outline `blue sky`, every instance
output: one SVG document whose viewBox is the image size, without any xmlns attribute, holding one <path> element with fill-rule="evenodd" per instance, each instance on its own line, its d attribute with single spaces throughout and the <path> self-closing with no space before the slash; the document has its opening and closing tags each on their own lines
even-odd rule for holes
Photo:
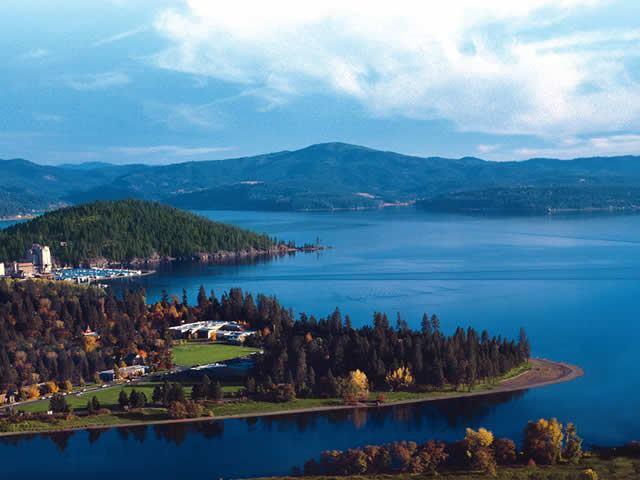
<svg viewBox="0 0 640 480">
<path fill-rule="evenodd" d="M 341 141 L 412 154 L 456 157 L 471 155 L 493 160 L 512 160 L 540 156 L 564 158 L 595 155 L 640 154 L 640 2 L 605 0 L 477 0 L 371 2 L 361 0 L 313 2 L 286 1 L 138 0 L 85 1 L 5 0 L 0 7 L 0 158 L 22 157 L 42 163 L 74 163 L 90 161 L 166 163 L 235 157 L 301 147 L 318 142 Z"/>
</svg>

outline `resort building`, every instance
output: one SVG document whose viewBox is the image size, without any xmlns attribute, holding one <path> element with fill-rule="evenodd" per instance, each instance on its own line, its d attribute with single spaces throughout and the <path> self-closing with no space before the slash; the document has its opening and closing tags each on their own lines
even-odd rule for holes
<svg viewBox="0 0 640 480">
<path fill-rule="evenodd" d="M 18 278 L 29 278 L 38 275 L 51 275 L 53 268 L 52 258 L 49 246 L 43 246 L 39 244 L 33 244 L 31 248 L 26 251 L 24 258 L 17 262 L 13 262 L 7 265 L 1 264 L 0 271 L 0 276 L 9 275 Z"/>
<path fill-rule="evenodd" d="M 196 322 L 188 323 L 168 328 L 174 333 L 174 338 L 179 339 L 206 338 L 213 339 L 217 331 L 229 324 L 229 322 L 213 321 L 202 321 L 200 322 Z"/>
<path fill-rule="evenodd" d="M 205 339 L 213 341 L 222 341 L 238 345 L 244 343 L 247 337 L 256 333 L 252 331 L 248 331 L 240 324 L 236 322 L 208 321 L 203 321 L 184 324 L 169 328 L 173 333 L 174 339 Z"/>
<path fill-rule="evenodd" d="M 140 365 L 134 365 L 132 366 L 122 367 L 118 369 L 118 373 L 119 379 L 130 379 L 141 376 L 145 375 L 148 371 L 148 367 Z M 116 380 L 115 375 L 114 369 L 99 372 L 99 376 L 102 381 L 107 382 L 111 382 Z"/>
<path fill-rule="evenodd" d="M 35 267 L 32 262 L 12 262 L 9 266 L 9 274 L 14 277 L 23 278 L 30 278 L 36 275 L 36 271 Z"/>
</svg>

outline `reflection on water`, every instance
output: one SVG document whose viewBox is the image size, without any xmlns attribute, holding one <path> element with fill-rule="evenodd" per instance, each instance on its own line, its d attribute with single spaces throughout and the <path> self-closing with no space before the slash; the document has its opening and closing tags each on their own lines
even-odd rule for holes
<svg viewBox="0 0 640 480">
<path fill-rule="evenodd" d="M 260 432 L 258 431 L 302 434 L 313 433 L 326 428 L 351 426 L 357 430 L 370 429 L 377 430 L 388 424 L 404 424 L 414 431 L 428 431 L 439 424 L 451 429 L 460 429 L 472 423 L 473 419 L 485 415 L 499 405 L 526 394 L 523 392 L 508 392 L 469 398 L 441 400 L 419 404 L 411 404 L 373 408 L 361 408 L 302 414 L 265 416 L 234 420 L 209 420 L 193 422 L 181 422 L 159 425 L 122 427 L 107 429 L 93 429 L 86 431 L 71 431 L 0 437 L 0 446 L 19 446 L 24 443 L 32 442 L 36 439 L 52 442 L 61 453 L 69 447 L 71 438 L 77 435 L 84 446 L 99 445 L 102 435 L 116 435 L 119 440 L 142 445 L 149 440 L 160 441 L 177 446 L 182 445 L 187 439 L 204 441 L 224 438 L 226 423 L 244 424 L 246 431 Z"/>
</svg>

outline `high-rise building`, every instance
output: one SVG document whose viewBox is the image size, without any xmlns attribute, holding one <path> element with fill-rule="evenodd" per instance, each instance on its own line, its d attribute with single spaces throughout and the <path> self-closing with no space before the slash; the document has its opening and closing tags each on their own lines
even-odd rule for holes
<svg viewBox="0 0 640 480">
<path fill-rule="evenodd" d="M 43 246 L 39 244 L 33 244 L 30 252 L 33 263 L 34 266 L 39 273 L 51 273 L 52 269 L 52 262 L 50 250 L 49 246 Z"/>
</svg>

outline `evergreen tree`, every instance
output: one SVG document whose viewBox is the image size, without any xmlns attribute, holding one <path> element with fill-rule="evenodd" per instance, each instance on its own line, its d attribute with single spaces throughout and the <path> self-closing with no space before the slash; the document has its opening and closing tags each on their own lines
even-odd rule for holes
<svg viewBox="0 0 640 480">
<path fill-rule="evenodd" d="M 198 305 L 201 309 L 205 309 L 208 306 L 209 302 L 205 289 L 203 285 L 201 285 L 198 292 L 197 301 Z"/>
<path fill-rule="evenodd" d="M 121 410 L 125 410 L 129 405 L 129 398 L 125 391 L 121 390 L 119 394 L 118 401 L 119 406 Z"/>
<path fill-rule="evenodd" d="M 56 394 L 51 397 L 49 404 L 49 409 L 54 413 L 70 413 L 70 408 L 64 396 L 60 394 Z"/>
<path fill-rule="evenodd" d="M 223 400 L 223 391 L 220 382 L 216 381 L 211 384 L 211 399 L 218 402 Z"/>
</svg>

